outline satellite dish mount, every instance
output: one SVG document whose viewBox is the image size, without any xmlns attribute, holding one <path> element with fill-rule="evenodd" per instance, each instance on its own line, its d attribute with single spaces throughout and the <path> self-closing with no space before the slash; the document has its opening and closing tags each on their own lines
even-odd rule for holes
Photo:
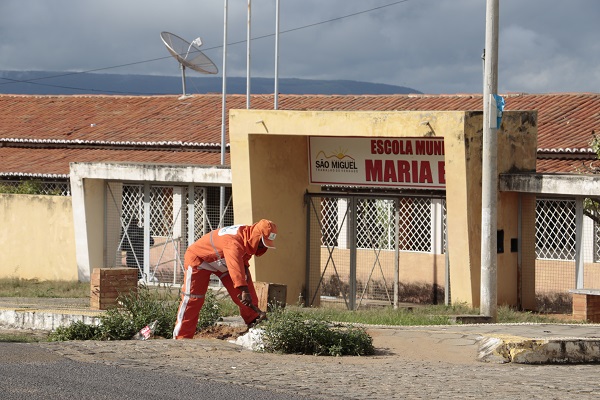
<svg viewBox="0 0 600 400">
<path fill-rule="evenodd" d="M 202 41 L 199 37 L 190 43 L 178 36 L 168 32 L 161 32 L 160 36 L 170 54 L 179 62 L 182 76 L 182 87 L 183 93 L 180 99 L 189 97 L 186 92 L 186 88 L 185 71 L 186 67 L 204 74 L 214 74 L 218 73 L 218 67 L 199 49 L 202 45 Z"/>
</svg>

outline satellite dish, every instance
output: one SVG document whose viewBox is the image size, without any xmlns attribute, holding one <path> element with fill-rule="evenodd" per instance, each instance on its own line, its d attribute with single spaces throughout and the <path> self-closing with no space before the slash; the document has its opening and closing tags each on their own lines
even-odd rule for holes
<svg viewBox="0 0 600 400">
<path fill-rule="evenodd" d="M 179 61 L 182 74 L 183 98 L 187 97 L 186 91 L 185 72 L 186 67 L 204 74 L 215 74 L 219 71 L 216 65 L 198 48 L 203 45 L 200 37 L 190 43 L 178 36 L 168 32 L 161 32 L 160 36 L 170 54 Z"/>
</svg>

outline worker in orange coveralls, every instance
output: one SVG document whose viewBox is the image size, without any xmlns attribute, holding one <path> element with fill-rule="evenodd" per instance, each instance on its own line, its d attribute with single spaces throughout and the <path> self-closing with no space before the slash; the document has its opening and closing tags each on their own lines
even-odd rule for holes
<svg viewBox="0 0 600 400">
<path fill-rule="evenodd" d="M 173 333 L 173 338 L 178 339 L 193 338 L 195 334 L 200 311 L 204 303 L 204 298 L 207 291 L 211 274 L 217 275 L 240 310 L 240 314 L 249 327 L 266 316 L 252 309 L 252 305 L 257 306 L 258 300 L 252 279 L 249 270 L 249 260 L 254 255 L 258 257 L 264 254 L 268 248 L 274 248 L 274 240 L 277 234 L 277 226 L 265 218 L 252 225 L 235 225 L 211 231 L 189 246 L 185 253 L 184 262 L 185 269 L 181 300 L 178 311 L 176 324 Z"/>
</svg>

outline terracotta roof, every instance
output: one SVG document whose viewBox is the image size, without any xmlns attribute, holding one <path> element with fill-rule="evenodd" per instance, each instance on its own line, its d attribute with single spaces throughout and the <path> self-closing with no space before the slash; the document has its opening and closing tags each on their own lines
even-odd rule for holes
<svg viewBox="0 0 600 400">
<path fill-rule="evenodd" d="M 175 96 L 104 96 L 100 95 L 54 96 L 0 95 L 0 175 L 25 173 L 40 174 L 68 174 L 68 161 L 130 161 L 209 164 L 220 164 L 221 114 L 222 98 L 220 94 L 206 94 L 180 100 Z M 572 154 L 594 156 L 589 149 L 592 131 L 600 132 L 600 93 L 562 93 L 558 94 L 505 94 L 506 110 L 538 110 L 538 152 L 545 153 L 545 161 L 540 160 L 539 173 L 542 168 L 550 172 L 567 171 L 569 161 L 557 162 Z M 284 110 L 407 111 L 414 110 L 482 110 L 482 96 L 477 94 L 445 95 L 412 95 L 279 95 L 279 109 Z M 252 109 L 273 109 L 273 95 L 252 95 Z M 246 107 L 246 95 L 228 95 L 227 102 L 228 109 L 242 109 Z M 547 157 L 556 157 L 554 162 Z"/>
<path fill-rule="evenodd" d="M 68 178 L 70 162 L 130 162 L 168 164 L 219 165 L 221 156 L 220 152 L 208 151 L 169 151 L 147 150 L 114 150 L 92 149 L 38 148 L 20 148 L 0 147 L 1 175 L 6 176 L 41 176 L 57 178 Z M 229 153 L 227 155 L 225 164 L 229 165 Z"/>
</svg>

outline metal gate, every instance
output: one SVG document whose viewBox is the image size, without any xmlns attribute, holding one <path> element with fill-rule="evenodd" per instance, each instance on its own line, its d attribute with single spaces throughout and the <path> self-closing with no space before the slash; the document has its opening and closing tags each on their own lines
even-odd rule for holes
<svg viewBox="0 0 600 400">
<path fill-rule="evenodd" d="M 439 265 L 445 266 L 445 202 L 443 198 L 415 196 L 376 196 L 320 193 L 306 195 L 305 200 L 308 207 L 307 220 L 307 258 L 305 300 L 306 306 L 335 305 L 351 309 L 375 305 L 397 305 L 400 302 L 436 303 L 444 298 L 445 267 L 440 271 Z"/>
<path fill-rule="evenodd" d="M 177 285 L 181 284 L 183 277 L 183 257 L 188 245 L 210 230 L 233 223 L 233 215 L 231 201 L 231 188 L 226 188 L 226 207 L 222 221 L 219 206 L 219 187 L 150 185 L 149 183 L 135 183 L 107 182 L 106 187 L 106 241 L 107 245 L 106 258 L 108 266 L 125 266 L 138 269 L 138 278 L 144 283 Z"/>
</svg>

